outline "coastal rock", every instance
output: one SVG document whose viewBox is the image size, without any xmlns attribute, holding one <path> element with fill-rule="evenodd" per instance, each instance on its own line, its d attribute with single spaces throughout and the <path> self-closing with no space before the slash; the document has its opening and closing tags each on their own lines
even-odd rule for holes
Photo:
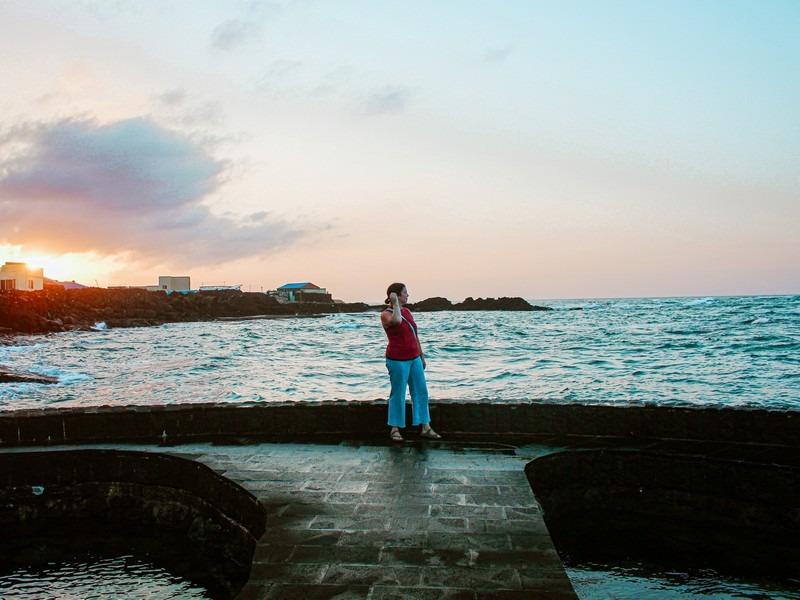
<svg viewBox="0 0 800 600">
<path fill-rule="evenodd" d="M 521 297 L 481 298 L 476 299 L 469 297 L 460 303 L 453 303 L 445 298 L 433 297 L 408 306 L 411 310 L 417 312 L 427 312 L 448 310 L 465 311 L 544 311 L 553 310 L 549 307 L 532 305 Z"/>
<path fill-rule="evenodd" d="M 453 310 L 453 303 L 446 298 L 440 297 L 432 297 L 409 306 L 415 311 L 426 312 L 448 310 Z"/>
<path fill-rule="evenodd" d="M 25 383 L 58 383 L 58 378 L 56 377 L 46 375 L 27 372 L 17 371 L 4 366 L 0 365 L 0 383 L 20 382 Z"/>
<path fill-rule="evenodd" d="M 30 292 L 15 290 L 0 292 L 0 332 L 31 334 L 90 329 L 98 322 L 105 322 L 108 327 L 143 327 L 175 322 L 211 321 L 221 318 L 250 317 L 264 315 L 301 315 L 364 312 L 368 307 L 363 303 L 281 303 L 275 298 L 262 293 L 251 293 L 234 290 L 213 291 L 184 294 L 179 293 L 167 294 L 163 291 L 151 292 L 141 289 L 113 289 L 89 288 L 66 290 L 60 286 L 46 286 L 44 290 Z"/>
<path fill-rule="evenodd" d="M 480 310 L 526 311 L 531 311 L 535 308 L 524 299 L 519 297 L 504 297 L 496 299 L 492 298 L 481 298 L 475 299 L 468 297 L 461 303 L 453 307 L 457 310 L 473 311 Z"/>
</svg>

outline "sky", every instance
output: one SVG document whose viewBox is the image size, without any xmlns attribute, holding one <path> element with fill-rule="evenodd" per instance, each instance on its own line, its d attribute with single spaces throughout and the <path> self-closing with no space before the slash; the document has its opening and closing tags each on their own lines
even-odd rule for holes
<svg viewBox="0 0 800 600">
<path fill-rule="evenodd" d="M 265 291 L 290 282 L 312 281 L 344 301 L 381 301 L 390 282 L 406 282 L 412 301 L 440 295 L 449 298 L 519 296 L 531 299 L 800 293 L 800 2 L 772 0 L 516 0 L 394 0 L 0 0 L 0 262 L 21 260 L 45 268 L 45 276 L 99 286 L 156 284 L 160 275 L 189 275 L 193 285 L 241 284 L 244 291 Z"/>
</svg>

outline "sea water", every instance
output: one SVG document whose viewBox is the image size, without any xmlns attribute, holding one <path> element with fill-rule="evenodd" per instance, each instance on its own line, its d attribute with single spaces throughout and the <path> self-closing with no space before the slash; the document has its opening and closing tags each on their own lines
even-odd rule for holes
<svg viewBox="0 0 800 600">
<path fill-rule="evenodd" d="M 554 310 L 530 312 L 444 312 L 415 314 L 428 363 L 427 375 L 432 398 L 509 400 L 528 399 L 585 404 L 735 406 L 800 410 L 800 296 L 530 301 Z M 383 356 L 386 341 L 376 312 L 308 318 L 272 319 L 175 324 L 139 329 L 109 329 L 99 322 L 95 331 L 20 337 L 14 346 L 0 347 L 0 364 L 59 377 L 57 385 L 0 384 L 0 410 L 41 407 L 168 404 L 198 402 L 256 403 L 281 401 L 368 400 L 387 397 L 388 381 Z M 581 564 L 567 566 L 580 598 L 800 598 L 794 585 L 789 589 L 701 573 L 663 572 L 637 564 L 624 566 Z M 17 593 L 50 580 L 38 573 L 28 581 L 25 570 L 11 575 Z M 167 581 L 153 597 L 167 597 L 186 582 Z M 94 576 L 93 571 L 82 568 L 76 585 Z M 147 585 L 161 586 L 160 574 Z M 129 574 L 130 564 L 116 569 Z"/>
<path fill-rule="evenodd" d="M 800 296 L 761 296 L 751 297 L 668 298 L 530 301 L 553 310 L 528 312 L 432 312 L 415 314 L 428 364 L 427 375 L 431 399 L 490 400 L 534 399 L 560 403 L 635 405 L 639 404 L 800 408 Z M 15 345 L 0 347 L 0 365 L 59 377 L 58 385 L 0 383 L 0 410 L 76 406 L 172 404 L 202 402 L 247 403 L 338 400 L 365 401 L 388 397 L 388 380 L 383 356 L 386 340 L 376 311 L 311 318 L 267 319 L 167 324 L 159 327 L 108 329 L 99 324 L 96 331 L 20 337 Z"/>
</svg>

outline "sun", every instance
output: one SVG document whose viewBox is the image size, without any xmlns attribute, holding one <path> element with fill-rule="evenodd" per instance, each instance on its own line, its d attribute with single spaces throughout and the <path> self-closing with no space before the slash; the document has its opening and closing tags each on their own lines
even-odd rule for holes
<svg viewBox="0 0 800 600">
<path fill-rule="evenodd" d="M 44 277 L 51 279 L 62 281 L 69 281 L 75 279 L 76 273 L 79 269 L 79 265 L 74 254 L 66 254 L 58 256 L 44 255 L 35 255 L 26 257 L 23 262 L 27 263 L 30 268 L 42 268 Z"/>
</svg>

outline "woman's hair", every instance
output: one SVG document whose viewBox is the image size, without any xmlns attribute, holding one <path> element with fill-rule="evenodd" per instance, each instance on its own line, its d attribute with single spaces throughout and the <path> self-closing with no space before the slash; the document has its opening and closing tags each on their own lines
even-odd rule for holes
<svg viewBox="0 0 800 600">
<path fill-rule="evenodd" d="M 392 283 L 387 289 L 385 303 L 390 303 L 390 298 L 391 293 L 400 294 L 406 287 L 406 285 L 402 283 Z"/>
</svg>

